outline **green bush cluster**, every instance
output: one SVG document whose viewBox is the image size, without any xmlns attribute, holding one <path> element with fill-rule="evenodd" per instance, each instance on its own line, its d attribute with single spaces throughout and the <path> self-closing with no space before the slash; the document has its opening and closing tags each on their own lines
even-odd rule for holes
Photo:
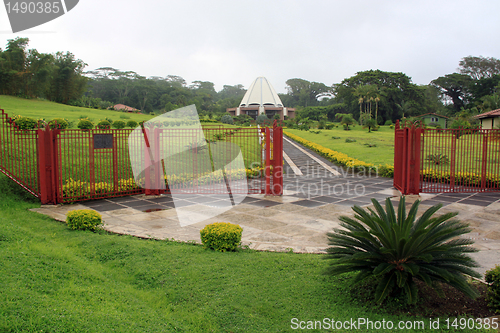
<svg viewBox="0 0 500 333">
<path fill-rule="evenodd" d="M 113 122 L 112 126 L 117 129 L 122 129 L 126 127 L 126 125 L 125 121 L 121 120 L 117 120 Z"/>
<path fill-rule="evenodd" d="M 234 123 L 234 121 L 232 117 L 228 114 L 227 114 L 223 116 L 222 116 L 220 120 L 220 122 L 227 124 L 233 125 Z"/>
<path fill-rule="evenodd" d="M 351 143 L 356 142 L 356 140 L 351 138 L 346 138 L 345 141 L 347 143 Z"/>
<path fill-rule="evenodd" d="M 98 229 L 102 224 L 102 218 L 100 214 L 92 210 L 87 209 L 83 210 L 74 210 L 67 213 L 66 218 L 66 222 L 69 227 L 74 230 L 90 230 L 94 231 Z"/>
<path fill-rule="evenodd" d="M 201 240 L 204 246 L 213 250 L 222 252 L 229 251 L 235 251 L 241 242 L 241 238 L 243 229 L 238 225 L 233 224 L 229 223 L 218 222 L 216 223 L 210 224 L 200 231 Z"/>
<path fill-rule="evenodd" d="M 77 125 L 78 128 L 80 129 L 84 129 L 88 130 L 93 128 L 94 126 L 94 124 L 88 119 L 80 119 Z"/>
<path fill-rule="evenodd" d="M 256 119 L 256 123 L 260 125 L 265 125 L 270 123 L 271 121 L 267 116 L 266 114 L 259 114 Z"/>
<path fill-rule="evenodd" d="M 489 284 L 487 297 L 488 305 L 491 309 L 497 313 L 500 313 L 500 266 L 496 265 L 494 269 L 488 270 L 485 275 L 485 281 Z"/>
<path fill-rule="evenodd" d="M 128 126 L 126 127 L 134 128 L 138 126 L 138 125 L 137 121 L 133 120 L 128 120 L 130 121 L 127 121 L 126 125 Z"/>
<path fill-rule="evenodd" d="M 18 129 L 23 130 L 28 130 L 33 129 L 37 127 L 37 122 L 38 121 L 32 118 L 20 116 L 16 116 L 15 118 L 14 116 L 14 122 Z"/>
<path fill-rule="evenodd" d="M 66 129 L 69 127 L 69 123 L 67 120 L 60 118 L 56 118 L 48 122 L 50 128 L 55 129 Z"/>
<path fill-rule="evenodd" d="M 97 123 L 97 127 L 100 129 L 110 129 L 111 125 L 111 123 L 107 120 L 102 120 Z"/>
</svg>

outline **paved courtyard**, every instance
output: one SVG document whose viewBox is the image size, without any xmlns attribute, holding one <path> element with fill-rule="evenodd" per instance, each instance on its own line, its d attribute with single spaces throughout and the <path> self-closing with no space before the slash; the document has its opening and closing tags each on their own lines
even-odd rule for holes
<svg viewBox="0 0 500 333">
<path fill-rule="evenodd" d="M 69 210 L 90 208 L 100 212 L 105 223 L 105 229 L 115 233 L 160 239 L 170 239 L 200 242 L 200 231 L 205 225 L 216 222 L 230 222 L 243 227 L 242 244 L 258 250 L 321 253 L 328 247 L 326 233 L 339 226 L 339 215 L 353 216 L 351 205 L 370 206 L 372 197 L 382 203 L 388 196 L 396 204 L 399 200 L 399 192 L 392 187 L 392 179 L 346 172 L 315 153 L 285 138 L 284 144 L 285 162 L 284 195 L 280 197 L 266 197 L 260 194 L 247 196 L 242 203 L 207 220 L 181 227 L 176 209 L 182 208 L 183 212 L 200 217 L 205 211 L 223 207 L 224 203 L 222 196 L 187 194 L 180 198 L 177 194 L 175 201 L 169 196 L 146 196 L 142 195 L 100 200 L 56 207 L 46 206 L 34 210 L 62 221 Z M 444 193 L 435 195 L 425 194 L 420 196 L 421 203 L 420 214 L 431 206 L 441 202 L 444 206 L 438 213 L 459 211 L 458 219 L 471 224 L 472 232 L 465 236 L 475 240 L 475 247 L 481 251 L 473 255 L 481 266 L 478 271 L 482 273 L 500 263 L 500 193 L 476 193 L 472 194 Z M 417 197 L 408 197 L 407 202 L 413 202 Z"/>
</svg>

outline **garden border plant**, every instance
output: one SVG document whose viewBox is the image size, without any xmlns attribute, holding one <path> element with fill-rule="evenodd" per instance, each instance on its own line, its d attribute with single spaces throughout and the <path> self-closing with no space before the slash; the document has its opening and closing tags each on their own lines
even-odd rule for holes
<svg viewBox="0 0 500 333">
<path fill-rule="evenodd" d="M 338 228 L 332 233 L 328 233 L 330 249 L 328 247 L 326 258 L 331 260 L 330 266 L 325 273 L 333 276 L 351 272 L 357 273 L 352 283 L 356 284 L 367 279 L 373 279 L 377 285 L 374 298 L 377 303 L 381 303 L 393 292 L 404 293 L 409 304 L 416 304 L 418 291 L 414 280 L 420 280 L 440 293 L 439 282 L 452 286 L 474 299 L 478 294 L 468 282 L 467 277 L 479 278 L 481 275 L 472 269 L 479 266 L 467 253 L 478 252 L 475 248 L 470 247 L 474 240 L 456 238 L 471 231 L 468 225 L 457 220 L 451 220 L 459 213 L 447 213 L 437 217 L 432 216 L 443 206 L 439 204 L 430 208 L 417 219 L 417 213 L 420 201 L 416 200 L 406 215 L 405 197 L 401 197 L 396 214 L 390 198 L 386 198 L 385 209 L 373 198 L 372 202 L 375 210 L 368 207 L 368 211 L 358 206 L 352 208 L 356 215 L 352 218 L 343 215 L 339 218 L 342 229 Z"/>
<path fill-rule="evenodd" d="M 283 130 L 283 134 L 287 136 L 297 142 L 309 148 L 330 160 L 331 161 L 345 167 L 354 169 L 356 171 L 364 171 L 377 172 L 378 176 L 387 177 L 394 177 L 394 166 L 389 164 L 381 165 L 383 164 L 377 166 L 371 163 L 364 162 L 354 158 L 350 157 L 343 153 L 332 150 L 288 132 Z"/>
</svg>

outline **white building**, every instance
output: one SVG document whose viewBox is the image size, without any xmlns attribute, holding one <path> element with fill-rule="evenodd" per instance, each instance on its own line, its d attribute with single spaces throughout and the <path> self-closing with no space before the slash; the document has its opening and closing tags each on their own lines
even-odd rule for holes
<svg viewBox="0 0 500 333">
<path fill-rule="evenodd" d="M 258 77 L 250 86 L 240 103 L 239 107 L 235 108 L 228 108 L 226 111 L 233 116 L 237 116 L 242 114 L 246 114 L 250 116 L 255 120 L 259 114 L 266 114 L 271 120 L 277 113 L 282 121 L 285 116 L 292 120 L 295 116 L 295 108 L 288 108 L 284 107 L 279 97 L 273 87 L 265 77 Z"/>
</svg>

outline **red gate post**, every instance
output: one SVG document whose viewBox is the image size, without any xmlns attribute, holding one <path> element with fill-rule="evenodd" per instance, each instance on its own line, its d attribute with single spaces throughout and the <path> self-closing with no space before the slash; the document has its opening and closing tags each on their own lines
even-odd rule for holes
<svg viewBox="0 0 500 333">
<path fill-rule="evenodd" d="M 270 128 L 266 127 L 265 130 L 265 174 L 266 182 L 265 191 L 265 195 L 270 195 L 272 194 L 271 189 L 271 183 L 270 185 L 271 179 L 270 171 L 271 163 L 271 155 L 270 157 L 271 151 L 270 147 L 271 143 Z"/>
<path fill-rule="evenodd" d="M 421 145 L 422 129 L 414 126 L 400 128 L 400 124 L 397 120 L 395 130 L 394 173 L 393 186 L 399 190 L 402 195 L 415 194 L 419 194 L 420 190 L 420 181 Z"/>
<path fill-rule="evenodd" d="M 151 164 L 152 166 L 151 159 L 152 159 L 149 138 L 149 133 L 150 133 L 149 129 L 144 126 L 143 125 L 142 130 L 144 138 L 143 144 L 144 150 L 143 148 L 144 154 L 144 166 L 145 184 L 144 182 L 145 190 L 145 195 L 151 195 L 153 194 L 151 188 Z"/>
<path fill-rule="evenodd" d="M 273 195 L 280 196 L 283 194 L 283 128 L 278 126 L 276 119 L 273 124 L 273 189 L 272 191 Z"/>
<path fill-rule="evenodd" d="M 56 204 L 60 202 L 57 189 L 57 175 L 59 172 L 56 161 L 57 143 L 55 135 L 56 130 L 51 130 L 48 124 L 45 129 L 38 129 L 38 141 L 37 139 L 38 157 L 39 161 L 38 166 L 40 197 L 42 204 Z"/>
<path fill-rule="evenodd" d="M 481 175 L 481 186 L 480 190 L 483 191 L 486 189 L 487 168 L 488 160 L 488 131 L 486 131 L 482 133 L 483 139 L 482 154 Z"/>
<path fill-rule="evenodd" d="M 411 139 L 410 141 L 411 145 L 408 150 L 410 154 L 409 159 L 410 164 L 409 168 L 410 173 L 409 186 L 406 194 L 411 194 L 418 195 L 420 192 L 420 171 L 421 149 L 421 137 L 422 129 L 412 126 L 410 131 L 411 135 Z"/>
</svg>

